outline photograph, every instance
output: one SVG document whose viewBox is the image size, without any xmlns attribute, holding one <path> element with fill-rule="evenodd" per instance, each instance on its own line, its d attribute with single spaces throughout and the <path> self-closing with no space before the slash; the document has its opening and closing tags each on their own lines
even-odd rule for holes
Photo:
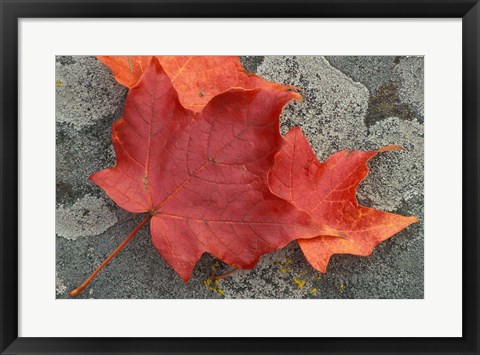
<svg viewBox="0 0 480 355">
<path fill-rule="evenodd" d="M 280 56 L 148 56 L 137 54 L 121 56 L 55 55 L 55 130 L 56 191 L 55 234 L 55 299 L 186 299 L 424 299 L 424 55 L 376 56 Z"/>
<path fill-rule="evenodd" d="M 479 354 L 479 224 L 480 0 L 372 1 L 359 0 L 253 1 L 86 0 L 24 1 L 0 0 L 2 48 L 1 70 L 2 200 L 0 354 L 125 354 L 349 354 Z"/>
</svg>

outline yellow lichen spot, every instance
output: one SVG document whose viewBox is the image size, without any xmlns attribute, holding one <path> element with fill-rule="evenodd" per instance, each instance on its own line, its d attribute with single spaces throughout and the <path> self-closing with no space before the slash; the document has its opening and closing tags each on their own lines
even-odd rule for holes
<svg viewBox="0 0 480 355">
<path fill-rule="evenodd" d="M 210 286 L 212 280 L 210 277 L 205 280 L 204 281 L 205 286 L 208 287 Z"/>
<path fill-rule="evenodd" d="M 346 287 L 343 283 L 339 285 L 339 292 L 342 294 L 345 290 Z"/>
<path fill-rule="evenodd" d="M 288 265 L 292 263 L 292 260 L 290 258 L 286 258 L 285 264 Z"/>
<path fill-rule="evenodd" d="M 218 266 L 220 265 L 218 261 L 216 262 L 215 263 L 211 265 L 211 270 L 214 271 L 215 271 Z"/>
<path fill-rule="evenodd" d="M 204 279 L 204 284 L 207 288 L 209 290 L 223 296 L 224 294 L 224 290 L 219 288 L 218 286 L 220 285 L 220 280 L 216 279 L 213 279 L 210 277 L 205 280 Z"/>
<path fill-rule="evenodd" d="M 308 292 L 313 295 L 316 295 L 317 293 L 317 289 L 315 288 L 310 288 Z"/>
<path fill-rule="evenodd" d="M 294 283 L 296 283 L 299 289 L 302 289 L 303 288 L 305 284 L 305 280 L 301 280 L 296 278 L 292 281 L 294 281 Z"/>
<path fill-rule="evenodd" d="M 320 281 L 321 279 L 321 274 L 317 274 L 315 277 L 315 281 Z"/>
<path fill-rule="evenodd" d="M 291 269 L 289 265 L 291 262 L 291 260 L 287 258 L 285 262 L 276 262 L 277 267 L 278 267 L 280 272 L 284 274 L 290 271 L 290 269 Z"/>
<path fill-rule="evenodd" d="M 62 82 L 61 80 L 57 80 L 56 83 L 56 87 L 61 87 L 63 83 Z"/>
</svg>

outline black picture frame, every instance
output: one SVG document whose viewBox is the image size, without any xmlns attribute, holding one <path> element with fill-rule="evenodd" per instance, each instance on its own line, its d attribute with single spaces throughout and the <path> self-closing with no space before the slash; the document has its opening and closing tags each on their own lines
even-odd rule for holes
<svg viewBox="0 0 480 355">
<path fill-rule="evenodd" d="M 245 0 L 143 0 L 91 1 L 87 0 L 65 1 L 48 0 L 28 1 L 0 0 L 1 22 L 1 118 L 0 122 L 1 142 L 1 182 L 0 199 L 1 203 L 0 274 L 0 354 L 66 354 L 70 353 L 109 354 L 125 353 L 146 354 L 188 353 L 283 354 L 421 354 L 480 354 L 479 335 L 479 267 L 480 251 L 479 247 L 478 188 L 479 157 L 480 77 L 480 5 L 478 0 L 300 0 L 257 1 Z M 18 83 L 18 19 L 23 18 L 77 18 L 148 17 L 383 17 L 393 18 L 444 17 L 462 18 L 463 78 L 463 152 L 462 156 L 463 206 L 463 309 L 463 336 L 459 338 L 18 338 L 18 331 L 18 171 Z"/>
</svg>

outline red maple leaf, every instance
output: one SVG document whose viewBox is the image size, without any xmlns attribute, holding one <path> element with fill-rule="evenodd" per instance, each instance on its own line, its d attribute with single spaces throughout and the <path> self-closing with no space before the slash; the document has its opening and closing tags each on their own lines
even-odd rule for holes
<svg viewBox="0 0 480 355">
<path fill-rule="evenodd" d="M 411 224 L 417 222 L 416 217 L 406 217 L 365 207 L 359 205 L 356 198 L 356 190 L 360 183 L 368 174 L 367 162 L 379 152 L 389 150 L 399 149 L 399 146 L 388 146 L 377 151 L 352 151 L 346 150 L 338 152 L 329 157 L 324 163 L 318 161 L 307 140 L 299 128 L 293 128 L 287 134 L 285 138 L 288 143 L 283 148 L 275 157 L 275 163 L 268 176 L 270 189 L 273 193 L 291 203 L 308 214 L 319 224 L 326 224 L 344 233 L 344 238 L 337 238 L 329 236 L 321 236 L 309 239 L 299 239 L 298 242 L 305 256 L 311 265 L 320 272 L 325 272 L 331 255 L 336 254 L 350 254 L 364 256 L 370 255 L 376 245 L 392 236 Z"/>
<path fill-rule="evenodd" d="M 198 112 L 215 96 L 228 90 L 236 87 L 248 89 L 259 88 L 267 88 L 273 90 L 284 91 L 297 88 L 267 81 L 256 75 L 245 71 L 238 57 L 228 56 L 156 56 L 171 81 L 178 94 L 180 101 L 185 108 Z M 124 86 L 130 88 L 137 84 L 142 74 L 148 66 L 151 60 L 152 56 L 97 56 L 99 60 L 112 69 L 115 79 Z M 300 95 L 292 94 L 295 99 L 300 100 Z"/>
<path fill-rule="evenodd" d="M 123 117 L 112 126 L 112 138 L 117 160 L 114 167 L 93 174 L 90 179 L 98 185 L 123 209 L 135 213 L 149 212 L 144 224 L 151 218 L 150 230 L 154 245 L 167 262 L 187 282 L 196 263 L 205 251 L 237 268 L 252 268 L 261 255 L 275 250 L 300 237 L 308 238 L 322 234 L 339 235 L 327 225 L 314 224 L 308 215 L 270 192 L 267 183 L 267 173 L 273 165 L 273 158 L 284 142 L 279 132 L 279 117 L 284 105 L 296 97 L 294 93 L 259 89 L 250 90 L 232 89 L 212 99 L 199 114 L 182 106 L 168 76 L 164 72 L 158 60 L 154 58 L 143 74 L 138 84 L 129 91 Z"/>
</svg>

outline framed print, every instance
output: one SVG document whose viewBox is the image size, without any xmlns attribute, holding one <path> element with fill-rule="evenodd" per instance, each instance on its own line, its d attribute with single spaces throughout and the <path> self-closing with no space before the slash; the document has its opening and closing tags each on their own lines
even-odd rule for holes
<svg viewBox="0 0 480 355">
<path fill-rule="evenodd" d="M 293 3 L 208 1 L 202 2 L 56 1 L 2 2 L 2 118 L 1 353 L 124 353 L 126 348 L 133 353 L 419 353 L 478 354 L 478 192 L 479 2 L 425 1 L 332 2 L 319 0 Z"/>
</svg>

